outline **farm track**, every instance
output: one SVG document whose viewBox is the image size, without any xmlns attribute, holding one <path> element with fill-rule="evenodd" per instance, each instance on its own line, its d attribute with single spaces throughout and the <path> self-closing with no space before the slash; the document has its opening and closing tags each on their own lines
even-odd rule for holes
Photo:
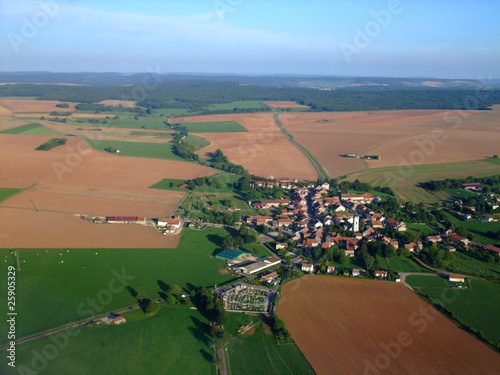
<svg viewBox="0 0 500 375">
<path fill-rule="evenodd" d="M 277 113 L 272 117 L 280 129 L 283 134 L 287 137 L 288 141 L 297 147 L 308 159 L 311 163 L 315 169 L 317 173 L 320 180 L 323 181 L 328 177 L 319 163 L 305 148 L 296 142 L 291 134 L 287 132 L 278 119 L 279 113 Z"/>
</svg>

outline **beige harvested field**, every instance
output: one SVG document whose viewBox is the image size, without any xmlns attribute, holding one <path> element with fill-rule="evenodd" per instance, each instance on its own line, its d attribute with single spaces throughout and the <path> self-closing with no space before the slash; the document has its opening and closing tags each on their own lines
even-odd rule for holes
<svg viewBox="0 0 500 375">
<path fill-rule="evenodd" d="M 5 107 L 0 104 L 0 116 L 6 116 L 11 115 L 12 111 Z"/>
<path fill-rule="evenodd" d="M 268 106 L 274 108 L 311 108 L 308 106 L 299 104 L 293 101 L 264 101 L 263 103 Z"/>
<path fill-rule="evenodd" d="M 136 106 L 137 101 L 123 100 L 104 100 L 97 103 L 98 104 L 102 104 L 108 106 L 119 106 L 121 105 L 123 107 L 132 108 Z"/>
<path fill-rule="evenodd" d="M 305 180 L 317 180 L 317 175 L 312 165 L 302 152 L 290 143 L 274 121 L 272 113 L 254 114 L 214 115 L 177 118 L 172 120 L 177 123 L 194 122 L 236 121 L 246 128 L 249 132 L 215 133 L 198 133 L 195 134 L 208 140 L 212 144 L 196 152 L 203 157 L 210 156 L 216 149 L 221 149 L 231 162 L 241 165 L 251 173 L 259 176 L 279 178 L 293 177 Z"/>
<path fill-rule="evenodd" d="M 116 116 L 113 114 L 83 114 L 75 113 L 77 114 L 73 114 L 67 118 L 70 118 L 68 119 L 81 118 L 104 118 L 108 117 L 112 118 Z"/>
<path fill-rule="evenodd" d="M 60 104 L 62 102 L 50 100 L 34 100 L 0 99 L 0 106 L 4 107 L 13 112 L 47 112 L 56 111 L 67 112 L 75 110 L 75 103 L 68 102 L 69 108 L 60 108 L 56 107 L 56 104 Z"/>
<path fill-rule="evenodd" d="M 459 117 L 457 113 L 433 110 L 420 110 L 336 113 L 281 113 L 279 119 L 296 141 L 307 149 L 321 164 L 330 176 L 339 176 L 361 170 L 367 167 L 373 168 L 411 164 L 433 164 L 481 159 L 499 153 L 500 135 L 500 106 L 494 106 L 494 111 L 471 111 L 464 113 L 464 117 Z M 343 158 L 346 153 L 361 155 L 379 155 L 381 159 L 364 162 L 358 158 Z M 453 126 L 459 122 L 461 126 Z"/>
<path fill-rule="evenodd" d="M 125 157 L 89 149 L 84 142 L 76 137 L 69 137 L 66 145 L 44 152 L 33 149 L 53 137 L 49 136 L 0 134 L 0 187 L 25 188 L 29 189 L 2 202 L 0 209 L 2 233 L 8 236 L 2 243 L 14 247 L 142 247 L 175 247 L 177 242 L 165 239 L 172 236 L 162 236 L 150 228 L 135 226 L 121 226 L 105 225 L 97 227 L 72 216 L 72 214 L 145 216 L 150 218 L 170 215 L 183 196 L 183 192 L 152 189 L 147 188 L 164 178 L 190 179 L 214 174 L 215 170 L 190 163 L 165 160 Z M 26 227 L 30 235 L 26 237 Z M 31 223 L 27 228 L 24 223 Z"/>
<path fill-rule="evenodd" d="M 4 235 L 0 239 L 0 247 L 32 248 L 172 248 L 177 247 L 180 236 L 170 235 L 163 235 L 154 228 L 140 225 L 122 224 L 93 224 L 71 214 L 28 210 L 22 209 L 15 209 L 0 207 L 0 226 Z"/>
<path fill-rule="evenodd" d="M 500 355 L 458 327 L 435 310 L 403 285 L 391 282 L 323 276 L 306 276 L 284 285 L 277 313 L 284 321 L 296 343 L 318 374 L 418 374 L 427 375 L 490 374 L 497 373 L 500 366 Z"/>
<path fill-rule="evenodd" d="M 40 119 L 42 116 L 46 118 L 47 119 L 62 118 L 67 116 L 55 116 L 49 115 L 49 112 L 44 112 L 46 113 L 17 113 L 13 114 L 14 117 L 19 118 L 35 118 Z"/>
<path fill-rule="evenodd" d="M 54 187 L 41 186 L 35 191 L 24 191 L 8 199 L 0 204 L 1 207 L 20 208 L 35 211 L 60 212 L 74 214 L 81 214 L 107 216 L 142 216 L 150 218 L 164 217 L 171 214 L 185 193 L 177 191 L 164 191 L 158 190 L 151 192 L 138 192 L 131 196 L 126 193 L 120 193 L 120 191 L 106 190 L 101 189 L 89 191 L 85 189 L 58 189 Z M 47 188 L 51 192 L 43 192 Z"/>
</svg>

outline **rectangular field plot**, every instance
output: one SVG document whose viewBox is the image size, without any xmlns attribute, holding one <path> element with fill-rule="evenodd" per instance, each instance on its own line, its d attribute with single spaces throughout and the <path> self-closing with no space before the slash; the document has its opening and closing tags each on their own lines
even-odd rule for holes
<svg viewBox="0 0 500 375">
<path fill-rule="evenodd" d="M 292 337 L 318 374 L 475 374 L 496 372 L 500 365 L 500 355 L 454 324 L 403 285 L 391 282 L 349 278 L 341 278 L 310 275 L 285 284 L 278 308 L 278 314 L 284 321 Z M 390 357 L 387 351 L 389 347 L 397 351 L 398 355 Z"/>
<path fill-rule="evenodd" d="M 28 124 L 13 128 L 2 131 L 1 134 L 10 134 L 31 135 L 61 135 L 62 133 L 54 131 L 43 126 L 37 123 Z"/>
<path fill-rule="evenodd" d="M 190 122 L 182 123 L 181 125 L 186 127 L 189 133 L 208 133 L 243 132 L 249 131 L 241 125 L 235 121 L 218 121 L 216 122 Z"/>
<path fill-rule="evenodd" d="M 87 140 L 88 144 L 95 149 L 102 151 L 106 151 L 106 149 L 110 149 L 119 150 L 119 152 L 114 154 L 122 156 L 130 156 L 148 158 L 172 160 L 182 161 L 186 161 L 186 159 L 181 158 L 173 153 L 172 144 L 170 143 L 154 143 L 138 142 L 116 141 L 104 141 Z"/>
</svg>

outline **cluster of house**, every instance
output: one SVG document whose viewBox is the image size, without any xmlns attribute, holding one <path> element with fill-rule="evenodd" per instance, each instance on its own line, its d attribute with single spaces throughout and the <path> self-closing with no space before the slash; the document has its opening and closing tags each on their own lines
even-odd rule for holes
<svg viewBox="0 0 500 375">
<path fill-rule="evenodd" d="M 302 262 L 304 263 L 301 263 L 301 269 L 303 272 L 312 273 L 314 270 L 314 265 L 310 263 L 306 262 Z M 361 277 L 365 276 L 366 272 L 366 270 L 362 269 L 353 269 L 351 270 L 350 271 L 352 276 L 357 277 Z M 384 279 L 388 277 L 388 272 L 386 271 L 380 270 L 376 270 L 375 273 L 375 277 Z M 327 274 L 333 274 L 335 271 L 335 266 L 328 266 L 326 270 Z"/>
<path fill-rule="evenodd" d="M 106 216 L 106 222 L 110 223 L 119 224 L 138 224 L 145 225 L 146 223 L 146 218 L 144 217 L 132 216 Z"/>
</svg>

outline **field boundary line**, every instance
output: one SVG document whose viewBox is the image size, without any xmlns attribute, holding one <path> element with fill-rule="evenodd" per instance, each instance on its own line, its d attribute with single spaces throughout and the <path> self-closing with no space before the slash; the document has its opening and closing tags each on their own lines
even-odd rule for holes
<svg viewBox="0 0 500 375">
<path fill-rule="evenodd" d="M 320 163 L 314 158 L 306 148 L 296 142 L 291 134 L 286 131 L 286 130 L 278 119 L 279 113 L 276 113 L 273 117 L 274 120 L 283 134 L 287 137 L 288 141 L 297 147 L 309 160 L 313 166 L 317 173 L 320 180 L 323 181 L 329 176 L 324 170 Z"/>
</svg>

